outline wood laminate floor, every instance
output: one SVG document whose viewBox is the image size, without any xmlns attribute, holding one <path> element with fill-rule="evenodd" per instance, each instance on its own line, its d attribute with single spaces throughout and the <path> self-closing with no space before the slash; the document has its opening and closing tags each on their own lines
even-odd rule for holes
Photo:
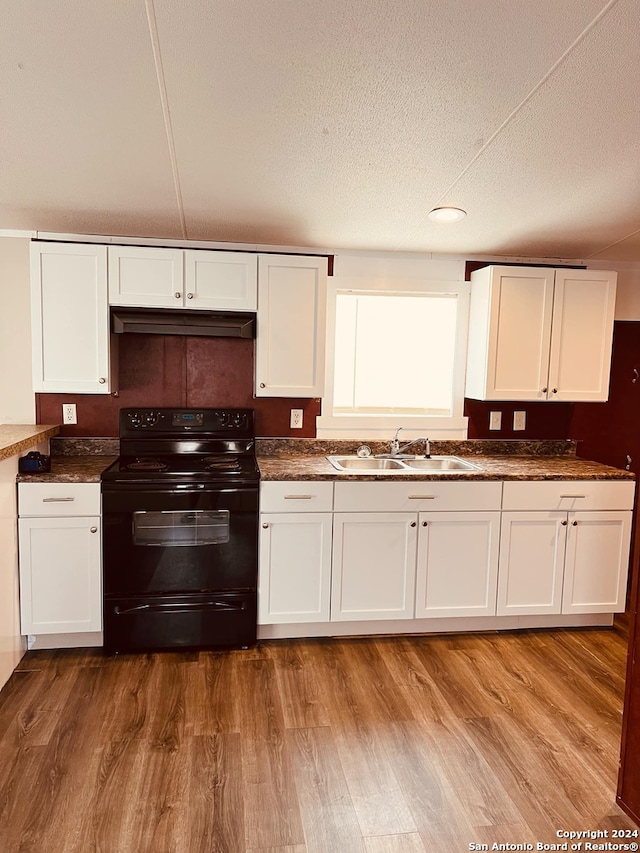
<svg viewBox="0 0 640 853">
<path fill-rule="evenodd" d="M 0 853 L 266 853 L 453 853 L 507 844 L 561 843 L 556 831 L 607 831 L 637 828 L 615 805 L 627 637 L 619 629 L 421 637 L 276 641 L 245 651 L 105 657 L 98 651 L 30 652 L 0 694 Z"/>
</svg>

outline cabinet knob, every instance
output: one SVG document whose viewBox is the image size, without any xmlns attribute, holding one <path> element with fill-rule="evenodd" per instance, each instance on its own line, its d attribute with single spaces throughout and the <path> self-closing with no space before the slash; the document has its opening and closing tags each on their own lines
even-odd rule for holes
<svg viewBox="0 0 640 853">
<path fill-rule="evenodd" d="M 557 388 L 553 388 L 552 391 L 553 394 L 557 394 L 558 393 L 558 389 Z"/>
<path fill-rule="evenodd" d="M 96 526 L 92 526 L 91 528 L 90 526 L 90 532 L 92 533 L 96 533 L 98 528 Z"/>
<path fill-rule="evenodd" d="M 548 387 L 545 387 L 541 389 L 542 394 L 543 393 L 547 393 L 548 391 Z"/>
<path fill-rule="evenodd" d="M 105 384 L 106 382 L 106 378 L 102 377 L 100 377 L 98 381 L 99 381 L 99 384 Z"/>
<path fill-rule="evenodd" d="M 422 524 L 423 527 L 427 527 L 428 526 L 428 522 L 427 521 L 423 521 Z"/>
<path fill-rule="evenodd" d="M 259 387 L 261 388 L 265 388 L 266 387 L 265 383 L 260 383 Z"/>
<path fill-rule="evenodd" d="M 414 528 L 417 526 L 417 521 L 416 523 L 415 521 L 410 523 L 410 526 Z"/>
<path fill-rule="evenodd" d="M 263 523 L 262 526 L 265 530 L 266 529 L 269 527 L 269 524 L 267 523 Z"/>
<path fill-rule="evenodd" d="M 568 524 L 567 520 L 564 520 L 561 522 L 562 526 L 566 526 Z"/>
<path fill-rule="evenodd" d="M 194 298 L 194 294 L 190 292 L 187 293 L 187 297 L 188 299 L 192 299 Z"/>
<path fill-rule="evenodd" d="M 572 522 L 572 526 L 577 526 L 578 524 L 579 523 L 575 520 L 573 521 Z"/>
<path fill-rule="evenodd" d="M 182 293 L 180 292 L 176 292 L 175 291 L 174 296 L 177 299 L 181 299 L 182 297 Z"/>
</svg>

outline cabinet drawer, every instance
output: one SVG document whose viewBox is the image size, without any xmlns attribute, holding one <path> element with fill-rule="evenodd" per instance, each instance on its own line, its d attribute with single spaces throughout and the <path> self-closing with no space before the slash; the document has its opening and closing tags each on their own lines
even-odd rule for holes
<svg viewBox="0 0 640 853">
<path fill-rule="evenodd" d="M 631 481 L 585 481 L 521 482 L 504 482 L 503 510 L 567 510 L 630 510 L 633 506 L 635 483 Z"/>
<path fill-rule="evenodd" d="M 335 511 L 342 512 L 446 511 L 465 510 L 499 510 L 501 505 L 502 482 L 483 482 L 467 483 L 417 480 L 412 482 L 372 483 L 335 483 Z"/>
<path fill-rule="evenodd" d="M 278 481 L 276 482 L 266 482 L 261 485 L 260 512 L 331 512 L 333 505 L 333 482 L 303 481 Z"/>
<path fill-rule="evenodd" d="M 64 516 L 79 516 L 100 515 L 100 483 L 19 483 L 18 492 L 19 513 L 20 517 L 33 516 L 45 517 Z"/>
</svg>

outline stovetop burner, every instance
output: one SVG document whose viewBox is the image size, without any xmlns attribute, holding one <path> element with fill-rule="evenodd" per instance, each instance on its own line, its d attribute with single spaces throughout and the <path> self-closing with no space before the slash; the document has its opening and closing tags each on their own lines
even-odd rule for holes
<svg viewBox="0 0 640 853">
<path fill-rule="evenodd" d="M 205 470 L 218 471 L 228 471 L 230 472 L 239 471 L 241 466 L 238 457 L 214 456 L 207 456 L 203 458 L 203 461 Z"/>
<path fill-rule="evenodd" d="M 169 466 L 165 463 L 158 459 L 150 457 L 152 458 L 138 458 L 131 462 L 125 465 L 125 469 L 131 471 L 143 471 L 160 472 L 168 470 Z"/>
</svg>

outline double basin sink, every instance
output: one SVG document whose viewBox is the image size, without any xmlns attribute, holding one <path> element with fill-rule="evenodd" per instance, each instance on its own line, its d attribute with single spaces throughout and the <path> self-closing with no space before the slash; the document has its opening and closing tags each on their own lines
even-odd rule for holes
<svg viewBox="0 0 640 853">
<path fill-rule="evenodd" d="M 381 473 L 398 474 L 425 473 L 461 473 L 467 471 L 479 470 L 478 466 L 454 456 L 433 456 L 429 458 L 419 457 L 402 459 L 395 458 L 360 457 L 353 455 L 349 456 L 327 456 L 328 461 L 339 471 L 343 473 L 377 474 Z"/>
</svg>

